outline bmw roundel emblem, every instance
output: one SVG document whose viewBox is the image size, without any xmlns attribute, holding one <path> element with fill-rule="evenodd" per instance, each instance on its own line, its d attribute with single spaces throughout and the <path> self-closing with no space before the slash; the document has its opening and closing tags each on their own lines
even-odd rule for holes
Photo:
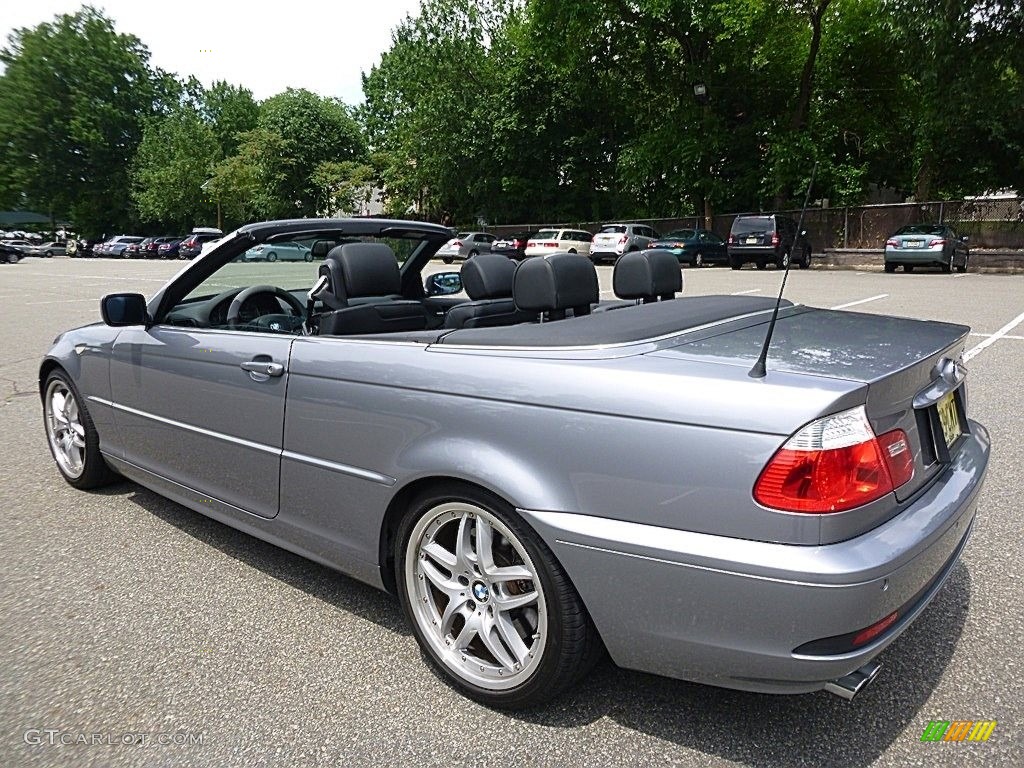
<svg viewBox="0 0 1024 768">
<path fill-rule="evenodd" d="M 487 586 L 481 582 L 475 582 L 472 588 L 473 594 L 477 601 L 484 602 L 489 598 L 489 592 Z"/>
</svg>

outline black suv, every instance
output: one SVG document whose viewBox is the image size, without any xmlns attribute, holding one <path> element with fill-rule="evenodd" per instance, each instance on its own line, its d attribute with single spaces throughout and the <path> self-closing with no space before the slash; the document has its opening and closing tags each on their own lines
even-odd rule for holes
<svg viewBox="0 0 1024 768">
<path fill-rule="evenodd" d="M 738 271 L 745 263 L 753 262 L 758 269 L 765 269 L 768 263 L 773 263 L 779 268 L 785 267 L 787 258 L 792 258 L 794 264 L 801 268 L 809 268 L 811 258 L 811 247 L 804 237 L 804 233 L 797 233 L 797 223 L 789 217 L 774 214 L 737 216 L 732 225 L 727 245 L 729 266 Z"/>
</svg>

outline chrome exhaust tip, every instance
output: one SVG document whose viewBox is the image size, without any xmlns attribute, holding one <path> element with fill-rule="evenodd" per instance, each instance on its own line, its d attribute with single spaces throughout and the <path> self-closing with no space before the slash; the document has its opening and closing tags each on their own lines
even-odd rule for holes
<svg viewBox="0 0 1024 768">
<path fill-rule="evenodd" d="M 871 661 L 853 672 L 841 678 L 826 683 L 823 689 L 846 700 L 852 700 L 864 689 L 873 682 L 881 669 L 881 664 Z"/>
</svg>

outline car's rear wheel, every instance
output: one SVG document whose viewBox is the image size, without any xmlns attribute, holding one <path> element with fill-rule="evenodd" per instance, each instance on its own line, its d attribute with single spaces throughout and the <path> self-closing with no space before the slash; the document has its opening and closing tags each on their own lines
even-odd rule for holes
<svg viewBox="0 0 1024 768">
<path fill-rule="evenodd" d="M 968 268 L 968 264 L 969 256 L 965 255 L 962 265 L 957 266 L 957 273 L 966 273 Z"/>
<path fill-rule="evenodd" d="M 65 373 L 59 369 L 54 369 L 46 379 L 44 390 L 44 425 L 49 447 L 61 474 L 68 483 L 79 489 L 92 489 L 112 482 L 117 476 L 108 466 L 100 453 L 98 434 L 86 407 L 75 387 Z"/>
<path fill-rule="evenodd" d="M 912 273 L 914 270 L 914 265 L 906 264 L 903 267 L 904 272 L 907 273 Z"/>
<path fill-rule="evenodd" d="M 449 264 L 453 263 L 453 258 L 451 257 L 443 257 L 442 261 L 443 261 L 444 264 Z"/>
<path fill-rule="evenodd" d="M 897 264 L 892 262 L 884 262 L 884 271 L 887 273 L 894 273 L 896 270 Z"/>
<path fill-rule="evenodd" d="M 274 252 L 269 252 L 267 255 L 267 261 L 270 262 L 275 262 L 277 259 L 277 254 Z"/>
<path fill-rule="evenodd" d="M 764 260 L 757 260 L 755 263 L 756 269 L 760 270 L 764 270 L 767 266 L 767 262 Z"/>
<path fill-rule="evenodd" d="M 743 262 L 737 257 L 731 256 L 730 255 L 729 259 L 729 265 L 732 270 L 741 270 Z"/>
<path fill-rule="evenodd" d="M 952 256 L 950 261 L 946 263 L 940 265 L 942 273 L 948 274 L 952 272 Z"/>
<path fill-rule="evenodd" d="M 421 649 L 448 682 L 468 696 L 487 705 L 511 709 L 537 705 L 553 697 L 578 680 L 595 662 L 602 647 L 580 598 L 548 547 L 504 502 L 476 488 L 454 484 L 416 498 L 397 535 L 396 576 L 400 597 Z"/>
</svg>

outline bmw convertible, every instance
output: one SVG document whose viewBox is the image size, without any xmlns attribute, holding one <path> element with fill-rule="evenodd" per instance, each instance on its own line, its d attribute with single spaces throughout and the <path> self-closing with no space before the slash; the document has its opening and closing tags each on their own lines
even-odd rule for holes
<svg viewBox="0 0 1024 768">
<path fill-rule="evenodd" d="M 272 221 L 241 227 L 151 295 L 110 294 L 101 301 L 102 322 L 62 333 L 42 362 L 38 376 L 46 436 L 60 475 L 82 491 L 126 477 L 191 509 L 397 595 L 425 657 L 453 687 L 491 707 L 534 707 L 572 685 L 604 654 L 623 667 L 730 688 L 773 693 L 832 692 L 850 699 L 877 676 L 880 655 L 934 599 L 968 542 L 989 457 L 989 433 L 971 418 L 963 355 L 967 326 L 829 310 L 749 296 L 683 296 L 679 261 L 661 250 L 625 254 L 612 273 L 615 300 L 601 300 L 596 270 L 585 255 L 557 253 L 516 263 L 499 254 L 479 254 L 453 272 L 425 276 L 424 269 L 451 231 L 428 223 L 369 219 Z M 318 262 L 251 263 L 245 251 L 282 242 L 301 242 Z M 764 376 L 755 372 L 762 348 L 767 352 Z"/>
</svg>

